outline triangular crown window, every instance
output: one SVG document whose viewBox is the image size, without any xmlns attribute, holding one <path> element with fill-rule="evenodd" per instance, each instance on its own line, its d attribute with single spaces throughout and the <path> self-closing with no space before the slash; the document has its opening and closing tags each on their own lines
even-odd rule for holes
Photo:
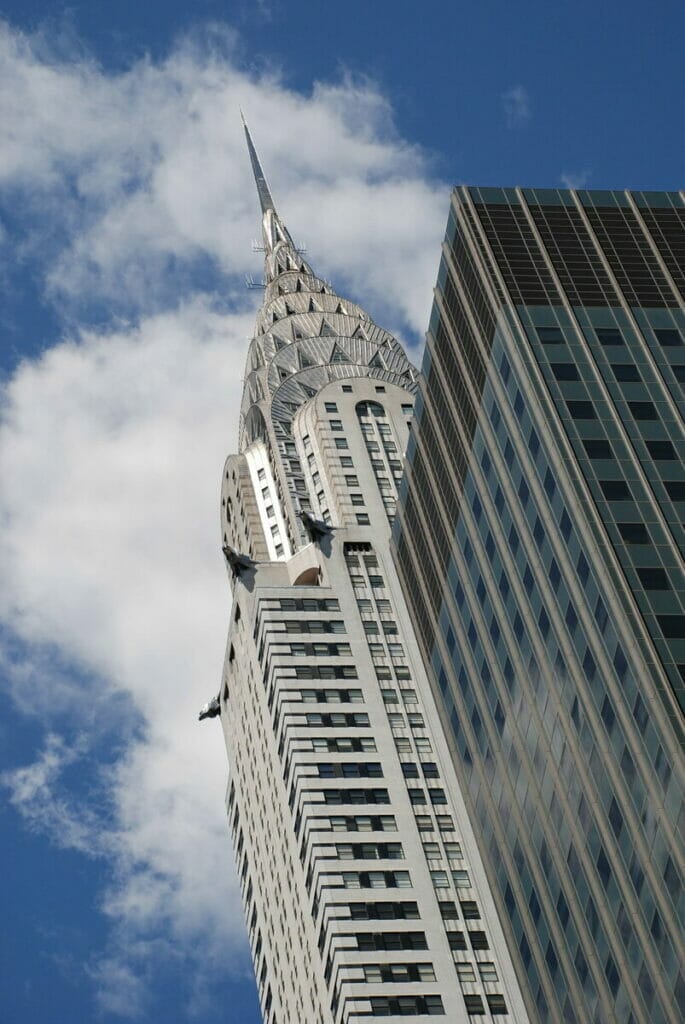
<svg viewBox="0 0 685 1024">
<path fill-rule="evenodd" d="M 349 358 L 343 350 L 336 344 L 333 349 L 329 362 L 332 363 L 346 362 L 350 362 Z"/>
<path fill-rule="evenodd" d="M 368 365 L 373 368 L 386 369 L 382 359 L 379 352 L 376 352 L 370 361 Z"/>
<path fill-rule="evenodd" d="M 321 326 L 320 332 L 320 336 L 335 336 L 339 333 L 334 330 L 328 322 L 324 319 Z"/>
<path fill-rule="evenodd" d="M 320 311 L 320 307 L 315 303 L 313 299 L 310 299 L 308 310 L 310 312 Z"/>
</svg>

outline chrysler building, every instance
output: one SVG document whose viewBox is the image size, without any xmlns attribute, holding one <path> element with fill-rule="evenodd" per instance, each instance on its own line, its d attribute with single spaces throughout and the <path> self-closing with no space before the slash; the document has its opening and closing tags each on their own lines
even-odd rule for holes
<svg viewBox="0 0 685 1024">
<path fill-rule="evenodd" d="M 221 717 L 229 761 L 227 810 L 264 1024 L 359 1024 L 372 1016 L 389 1022 L 437 1016 L 452 1024 L 495 1018 L 520 1024 L 528 1020 L 422 663 L 412 622 L 389 551 L 419 375 L 398 342 L 355 303 L 340 295 L 306 263 L 278 214 L 248 129 L 244 129 L 261 208 L 264 255 L 264 292 L 246 362 L 237 452 L 226 459 L 221 488 L 221 537 L 233 601 L 220 695 L 204 714 Z"/>
</svg>

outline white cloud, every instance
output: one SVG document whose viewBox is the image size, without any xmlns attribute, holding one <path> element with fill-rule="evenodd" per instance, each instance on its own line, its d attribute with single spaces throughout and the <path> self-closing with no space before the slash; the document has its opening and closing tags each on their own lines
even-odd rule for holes
<svg viewBox="0 0 685 1024">
<path fill-rule="evenodd" d="M 512 128 L 520 127 L 531 118 L 531 106 L 529 93 L 525 86 L 519 84 L 509 87 L 502 95 L 502 101 L 507 127 Z"/>
<path fill-rule="evenodd" d="M 46 738 L 44 749 L 34 763 L 11 771 L 4 772 L 0 777 L 0 783 L 8 792 L 10 802 L 23 816 L 28 826 L 33 830 L 49 836 L 52 841 L 62 847 L 76 850 L 89 856 L 95 856 L 101 854 L 104 837 L 100 834 L 98 818 L 87 807 L 79 816 L 57 789 L 59 777 L 65 768 L 77 761 L 84 751 L 82 742 L 69 748 L 62 737 L 50 732 Z"/>
<path fill-rule="evenodd" d="M 35 763 L 5 776 L 12 800 L 32 828 L 44 830 L 56 843 L 111 861 L 112 879 L 102 903 L 124 945 L 162 929 L 188 946 L 199 941 L 208 959 L 218 958 L 224 944 L 235 944 L 240 913 L 231 876 L 223 803 L 226 769 L 220 731 L 196 724 L 197 707 L 217 689 L 230 597 L 219 553 L 217 478 L 226 452 L 234 447 L 241 364 L 251 316 L 217 313 L 206 301 L 196 300 L 171 313 L 148 318 L 139 327 L 104 336 L 88 333 L 50 349 L 39 361 L 23 364 L 7 387 L 0 450 L 0 472 L 9 484 L 3 491 L 2 514 L 7 526 L 0 541 L 0 563 L 5 584 L 0 604 L 3 621 L 34 648 L 42 672 L 22 670 L 13 690 L 21 707 L 35 707 L 36 692 L 52 698 L 52 682 L 44 645 L 54 645 L 90 674 L 78 693 L 59 687 L 64 673 L 58 672 L 57 698 L 85 731 L 76 750 L 53 736 Z M 91 719 L 92 701 L 102 715 L 109 712 L 99 690 L 124 693 L 133 703 L 141 732 L 96 787 L 112 801 L 112 818 L 79 806 L 59 778 L 60 772 L 96 741 L 102 726 Z M 116 1006 L 111 983 L 107 1005 Z M 125 978 L 123 970 L 106 978 Z"/>
<path fill-rule="evenodd" d="M 30 826 L 89 856 L 105 857 L 112 877 L 101 906 L 111 922 L 112 943 L 90 967 L 104 1013 L 138 1013 L 144 1002 L 145 963 L 170 950 L 226 970 L 226 947 L 245 949 L 223 809 L 226 762 L 217 725 L 195 723 L 197 710 L 219 684 L 230 596 L 219 552 L 218 509 L 219 476 L 226 453 L 235 449 L 242 366 L 252 324 L 254 295 L 237 289 L 237 276 L 256 269 L 249 241 L 258 234 L 257 202 L 237 115 L 239 104 L 247 111 L 278 204 L 296 238 L 306 237 L 309 260 L 386 324 L 420 336 L 426 325 L 448 202 L 448 190 L 432 182 L 420 152 L 395 135 L 389 105 L 371 83 L 348 80 L 315 85 L 307 98 L 286 89 L 273 74 L 259 76 L 239 70 L 230 33 L 215 35 L 213 45 L 184 42 L 162 62 L 140 61 L 121 74 L 106 73 L 90 60 L 57 58 L 42 40 L 28 39 L 5 27 L 0 37 L 0 199 L 24 211 L 24 236 L 11 239 L 71 327 L 38 358 L 22 363 L 6 384 L 0 428 L 0 575 L 0 617 L 23 650 L 14 660 L 5 652 L 11 694 L 18 708 L 48 721 L 52 734 L 32 764 L 8 773 L 3 780 L 11 800 Z M 69 775 L 80 763 L 96 761 L 99 738 L 110 728 L 127 740 L 112 766 L 98 770 L 90 805 L 78 806 Z M 112 325 L 95 331 L 86 320 L 92 303 L 112 312 Z"/>
<path fill-rule="evenodd" d="M 134 971 L 129 963 L 114 954 L 101 959 L 89 972 L 97 987 L 97 1006 L 102 1013 L 121 1017 L 141 1017 L 145 1004 L 145 986 L 140 976 Z"/>
<path fill-rule="evenodd" d="M 586 169 L 582 170 L 573 172 L 563 172 L 560 176 L 560 180 L 564 188 L 571 189 L 585 189 L 591 176 L 591 172 Z"/>
<path fill-rule="evenodd" d="M 428 181 L 422 154 L 395 135 L 390 107 L 370 82 L 346 79 L 336 84 L 315 84 L 308 98 L 286 89 L 274 75 L 248 76 L 232 63 L 232 36 L 223 33 L 212 48 L 188 40 L 157 66 L 143 60 L 119 75 L 107 76 L 91 63 L 48 64 L 32 43 L 6 29 L 0 33 L 0 118 L 1 187 L 19 189 L 30 210 L 64 229 L 46 278 L 53 298 L 72 301 L 100 297 L 132 309 L 149 308 L 152 299 L 164 304 L 199 261 L 209 258 L 226 274 L 242 273 L 257 228 L 255 196 L 237 108 L 246 110 L 278 203 L 295 235 L 305 232 L 315 264 L 342 283 L 362 283 L 367 297 L 380 311 L 422 334 L 437 260 L 435 243 L 445 226 L 448 192 Z M 364 278 L 383 243 L 384 278 Z M 405 285 L 416 270 L 422 277 L 412 290 Z M 39 229 L 30 239 L 34 248 L 44 243 Z"/>
</svg>

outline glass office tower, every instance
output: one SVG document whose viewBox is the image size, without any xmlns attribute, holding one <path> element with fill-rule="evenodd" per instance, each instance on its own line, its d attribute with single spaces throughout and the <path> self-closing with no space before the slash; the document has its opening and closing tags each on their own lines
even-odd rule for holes
<svg viewBox="0 0 685 1024">
<path fill-rule="evenodd" d="M 453 758 L 531 1017 L 544 1022 L 651 1024 L 683 1020 L 683 715 L 685 684 L 685 481 L 683 427 L 685 368 L 685 204 L 680 194 L 459 188 L 453 193 L 394 539 L 395 558 L 435 692 Z"/>
</svg>

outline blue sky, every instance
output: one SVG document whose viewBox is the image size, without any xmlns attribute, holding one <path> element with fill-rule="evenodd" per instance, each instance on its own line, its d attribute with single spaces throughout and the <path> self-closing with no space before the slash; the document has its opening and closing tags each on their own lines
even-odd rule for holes
<svg viewBox="0 0 685 1024">
<path fill-rule="evenodd" d="M 67 1020 L 251 1023 L 258 1018 L 223 816 L 225 759 L 217 723 L 195 724 L 196 709 L 217 689 L 230 601 L 218 553 L 217 495 L 223 457 L 234 448 L 242 362 L 257 300 L 242 278 L 261 269 L 249 243 L 258 235 L 258 212 L 236 112 L 245 107 L 278 204 L 295 237 L 306 242 L 311 263 L 405 340 L 418 360 L 451 183 L 679 188 L 684 178 L 682 41 L 685 25 L 682 4 L 584 3 L 311 2 L 73 3 L 4 2 L 0 40 L 0 369 L 2 373 L 0 666 L 7 696 L 0 728 L 4 899 L 0 987 L 3 1024 L 60 1024 Z"/>
</svg>

